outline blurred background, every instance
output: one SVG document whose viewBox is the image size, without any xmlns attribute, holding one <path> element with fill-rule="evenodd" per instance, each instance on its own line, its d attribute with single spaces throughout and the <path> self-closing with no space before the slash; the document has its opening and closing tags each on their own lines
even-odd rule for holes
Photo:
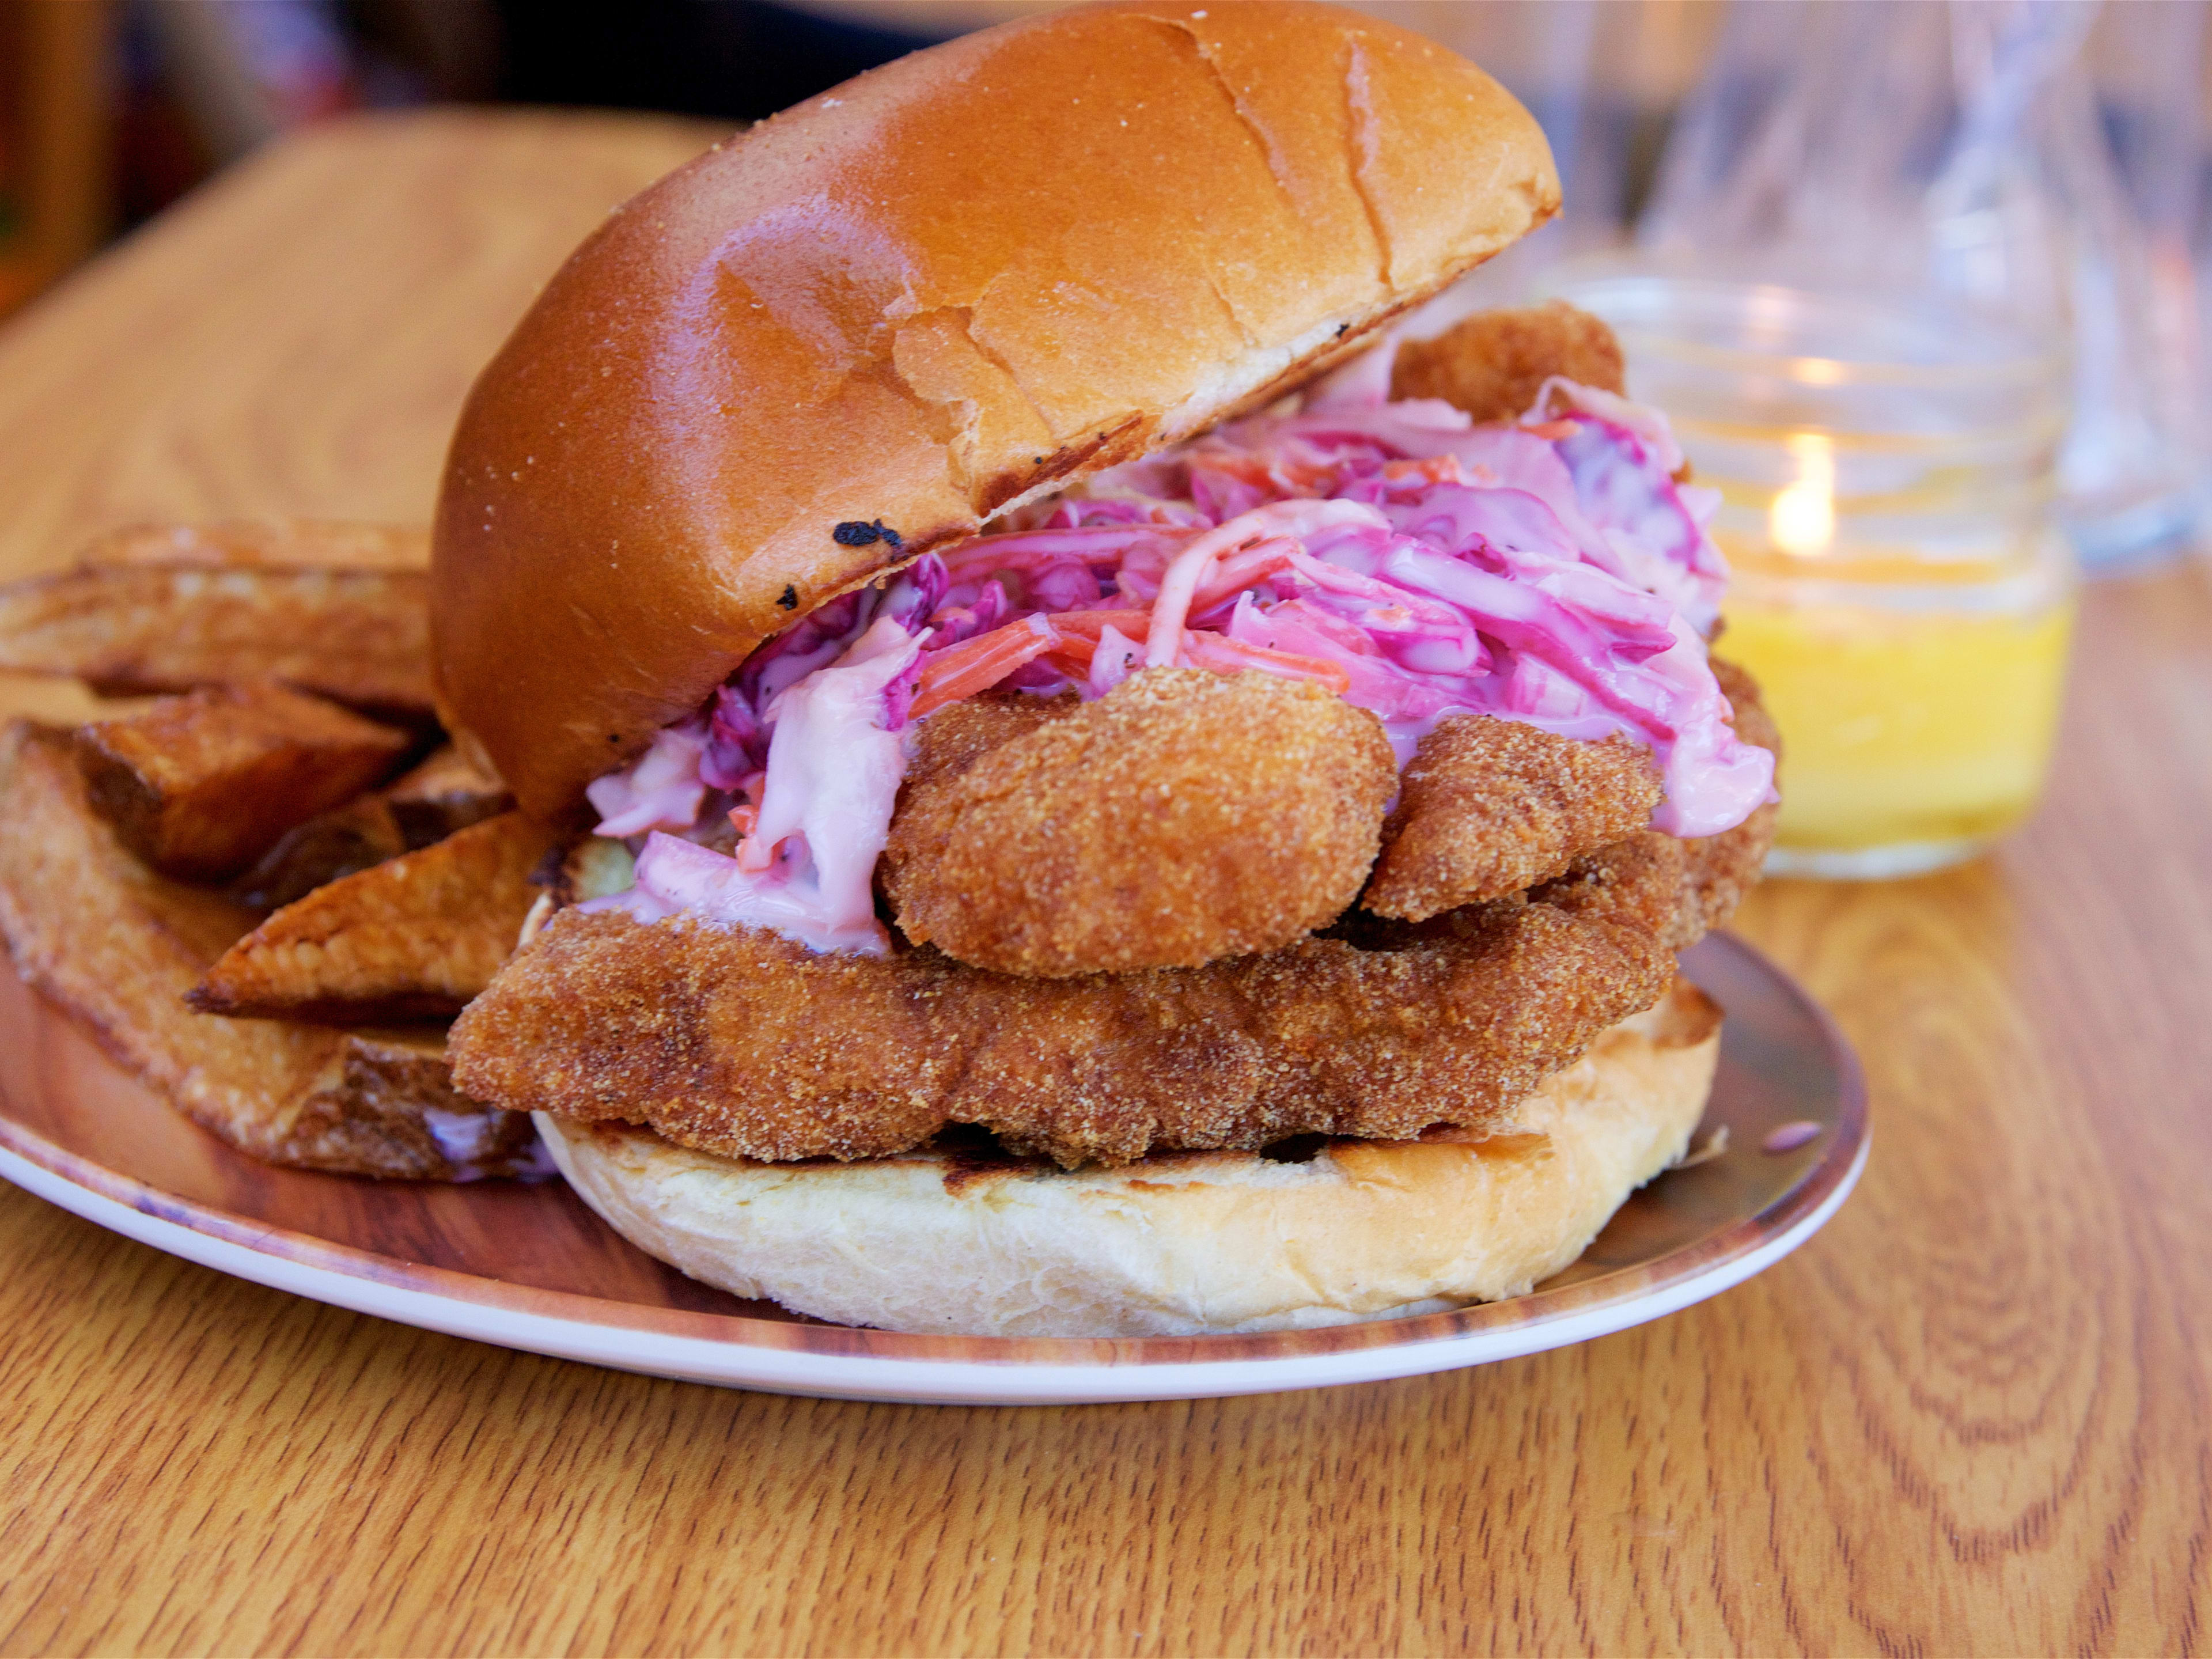
<svg viewBox="0 0 2212 1659">
<path fill-rule="evenodd" d="M 1948 137 L 1980 119 L 2005 149 L 2021 104 L 2042 97 L 2094 126 L 2095 155 L 2076 141 L 2048 159 L 2079 198 L 2115 179 L 2124 198 L 2123 291 L 2106 307 L 2148 313 L 2126 323 L 2148 337 L 2162 441 L 2190 443 L 2206 425 L 2200 352 L 2207 189 L 2203 5 L 2090 0 L 1370 0 L 1356 8 L 1432 35 L 1488 67 L 1534 111 L 1550 135 L 1566 184 L 1567 215 L 1484 276 L 1481 295 L 1522 292 L 1553 261 L 1623 243 L 1770 241 L 1790 211 L 1831 218 L 1840 199 L 1878 221 L 1862 244 L 1882 245 L 1881 187 L 1927 186 Z M 100 246 L 282 133 L 350 112 L 456 101 L 629 108 L 750 122 L 917 46 L 1052 5 L 1034 0 L 0 0 L 0 315 L 21 305 Z M 2063 49 L 2063 64 L 2027 63 L 2050 40 L 2032 40 L 1991 76 L 2006 42 L 1961 40 L 1960 9 L 2025 20 Z M 1826 191 L 1790 188 L 1824 164 L 1836 175 Z M 1992 92 L 1977 112 L 1964 81 L 1978 73 Z M 1943 87 L 1879 70 L 1920 65 Z"/>
<path fill-rule="evenodd" d="M 599 106 L 671 112 L 738 123 L 757 119 L 911 49 L 1048 6 L 1047 0 L 0 0 L 0 313 L 21 303 L 100 246 L 282 132 L 354 110 L 456 101 Z M 1385 0 L 1364 8 L 1470 51 L 1535 108 L 1574 171 L 1575 224 L 1553 244 L 1615 236 L 1647 192 L 1672 118 L 1705 62 L 1727 0 Z"/>
<path fill-rule="evenodd" d="M 738 123 L 759 118 L 890 58 L 953 34 L 1048 7 L 1047 0 L 0 0 L 0 311 L 18 304 L 100 246 L 281 132 L 349 111 L 453 101 L 592 106 L 673 112 Z M 1573 216 L 1536 254 L 1620 236 L 1648 196 L 1669 130 L 1710 56 L 1728 7 L 1722 0 L 1381 0 L 1359 8 L 1431 34 L 1478 58 L 1539 112 L 1570 175 Z"/>
<path fill-rule="evenodd" d="M 453 101 L 597 106 L 670 112 L 736 123 L 751 121 L 915 47 L 1053 5 L 1042 0 L 0 0 L 0 313 L 22 302 L 100 246 L 281 133 L 349 112 Z M 1962 70 L 1919 35 L 1947 27 L 1939 0 L 1839 0 L 1731 7 L 1729 0 L 1367 0 L 1355 8 L 1431 34 L 1488 67 L 1534 111 L 1550 135 L 1565 179 L 1569 212 L 1487 279 L 1494 288 L 1527 288 L 1534 270 L 1564 256 L 1626 241 L 1640 224 L 1657 236 L 1711 235 L 1692 198 L 1747 146 L 1772 149 L 1773 125 L 1795 126 L 1796 145 L 1854 143 L 1851 133 L 1808 131 L 1800 106 L 1812 14 L 1851 13 L 1857 40 L 1829 40 L 1856 77 L 1870 39 L 1955 77 Z M 2119 0 L 1981 0 L 1990 13 L 2043 12 L 2083 25 L 2077 56 L 2108 155 L 2146 226 L 2170 310 L 2192 281 L 2209 179 L 2202 124 L 2207 71 L 2201 5 Z M 1923 106 L 1889 125 L 1905 143 L 1926 140 Z M 1870 78 L 1875 102 L 1912 94 Z M 1881 111 L 1841 110 L 1846 122 Z"/>
</svg>

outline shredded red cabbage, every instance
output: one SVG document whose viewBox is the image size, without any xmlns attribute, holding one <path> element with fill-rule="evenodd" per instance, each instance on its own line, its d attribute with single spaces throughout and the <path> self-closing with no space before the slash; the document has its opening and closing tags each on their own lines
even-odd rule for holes
<svg viewBox="0 0 2212 1659">
<path fill-rule="evenodd" d="M 1554 379 L 1520 423 L 1480 425 L 1440 401 L 1386 402 L 1388 354 L 1376 352 L 1311 395 L 1298 413 L 1250 417 L 1174 450 L 1112 471 L 904 571 L 884 588 L 856 591 L 819 608 L 754 653 L 700 717 L 671 728 L 636 766 L 592 786 L 603 836 L 694 830 L 707 802 L 735 800 L 750 832 L 733 860 L 671 836 L 654 836 L 641 859 L 638 894 L 604 902 L 661 915 L 674 908 L 775 927 L 823 947 L 884 948 L 864 896 L 903 773 L 896 735 L 913 719 L 992 684 L 1096 698 L 1146 665 L 1255 670 L 1316 679 L 1381 718 L 1403 765 L 1423 735 L 1451 713 L 1498 715 L 1578 738 L 1625 732 L 1652 748 L 1665 784 L 1654 825 L 1685 837 L 1718 834 L 1771 797 L 1772 757 L 1737 740 L 1705 652 L 1727 569 L 1705 529 L 1717 497 L 1676 482 L 1681 458 L 1662 416 L 1608 393 Z"/>
</svg>

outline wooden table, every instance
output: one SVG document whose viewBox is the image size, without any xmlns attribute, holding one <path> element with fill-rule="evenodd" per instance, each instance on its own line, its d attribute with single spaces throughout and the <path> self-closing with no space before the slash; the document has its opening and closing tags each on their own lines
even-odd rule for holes
<svg viewBox="0 0 2212 1659">
<path fill-rule="evenodd" d="M 1875 1096 L 1876 1151 L 1860 1192 L 1824 1235 L 1767 1275 L 1689 1312 L 1571 1351 L 1397 1384 L 1194 1404 L 1003 1411 L 819 1403 L 650 1381 L 421 1334 L 231 1280 L 121 1240 L 8 1188 L 0 1197 L 0 1651 L 1425 1651 L 1428 1650 L 2172 1651 L 2212 1646 L 2212 597 L 2194 568 L 2094 591 L 2052 803 L 1997 857 L 1944 876 L 1875 888 L 1778 884 L 1760 892 L 1740 925 L 1824 999 L 1862 1048 Z M 704 143 L 699 128 L 611 118 L 441 115 L 331 127 L 253 161 L 124 246 L 0 335 L 0 572 L 40 568 L 118 521 L 270 511 L 409 520 L 427 516 L 445 433 L 470 376 L 564 250 L 610 205 Z M 15 690 L 14 703 L 62 709 L 74 694 Z"/>
</svg>

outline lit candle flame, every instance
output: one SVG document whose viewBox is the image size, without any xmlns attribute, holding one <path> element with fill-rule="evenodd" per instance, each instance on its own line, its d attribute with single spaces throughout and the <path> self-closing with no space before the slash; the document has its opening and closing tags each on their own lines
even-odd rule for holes
<svg viewBox="0 0 2212 1659">
<path fill-rule="evenodd" d="M 1835 538 L 1835 463 L 1830 440 L 1816 434 L 1798 434 L 1787 440 L 1788 447 L 1797 462 L 1799 478 L 1777 493 L 1770 507 L 1769 529 L 1771 542 L 1784 552 L 1802 556 L 1818 556 L 1827 551 Z"/>
</svg>

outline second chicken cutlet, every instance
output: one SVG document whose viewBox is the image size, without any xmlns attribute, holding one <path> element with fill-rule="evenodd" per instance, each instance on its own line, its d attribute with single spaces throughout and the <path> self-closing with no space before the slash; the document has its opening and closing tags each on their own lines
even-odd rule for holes
<svg viewBox="0 0 2212 1659">
<path fill-rule="evenodd" d="M 1095 702 L 1042 710 L 979 709 L 936 738 L 936 717 L 921 726 L 920 756 L 890 831 L 883 877 L 903 934 L 975 966 L 1039 978 L 1203 963 L 1289 945 L 1335 918 L 1357 895 L 1375 858 L 1384 808 L 1397 783 L 1392 751 L 1375 716 L 1309 683 L 1249 672 L 1226 677 L 1201 670 L 1149 669 Z"/>
</svg>

